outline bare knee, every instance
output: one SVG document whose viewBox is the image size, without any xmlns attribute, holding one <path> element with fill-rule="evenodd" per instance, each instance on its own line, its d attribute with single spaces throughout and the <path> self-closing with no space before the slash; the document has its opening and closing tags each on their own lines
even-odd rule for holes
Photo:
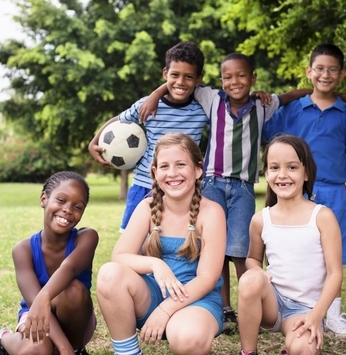
<svg viewBox="0 0 346 355">
<path fill-rule="evenodd" d="M 212 344 L 212 338 L 210 341 L 209 336 L 202 336 L 197 329 L 186 332 L 178 331 L 171 335 L 169 341 L 170 350 L 171 350 L 173 354 L 178 355 L 200 355 L 207 354 L 210 352 Z"/>
<path fill-rule="evenodd" d="M 308 339 L 305 337 L 303 338 L 293 338 L 293 339 L 290 343 L 286 341 L 285 345 L 290 355 L 318 355 L 320 350 L 316 349 L 316 341 L 311 344 L 308 343 Z"/>
<path fill-rule="evenodd" d="M 109 262 L 103 265 L 102 265 L 99 271 L 97 278 L 96 290 L 98 295 L 104 297 L 108 298 L 112 298 L 117 297 L 117 292 L 123 288 L 121 286 L 126 277 L 124 277 L 125 273 L 125 268 L 123 265 L 113 262 Z"/>
<path fill-rule="evenodd" d="M 256 294 L 259 294 L 263 289 L 263 285 L 265 277 L 261 271 L 250 269 L 243 274 L 239 280 L 239 287 L 238 285 L 239 291 L 238 290 L 239 296 L 239 298 L 245 298 L 250 297 Z"/>
<path fill-rule="evenodd" d="M 86 286 L 82 284 L 78 279 L 74 279 L 64 291 L 52 301 L 52 305 L 57 307 L 62 303 L 67 306 L 70 305 L 74 308 L 73 309 L 80 307 L 84 307 L 91 302 L 90 293 Z"/>
</svg>

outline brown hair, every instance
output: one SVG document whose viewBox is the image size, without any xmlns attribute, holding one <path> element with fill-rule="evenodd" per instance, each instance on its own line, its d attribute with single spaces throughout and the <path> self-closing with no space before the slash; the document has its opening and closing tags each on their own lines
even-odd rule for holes
<svg viewBox="0 0 346 355">
<path fill-rule="evenodd" d="M 159 236 L 160 236 L 160 226 L 162 218 L 163 207 L 163 199 L 164 193 L 160 188 L 156 180 L 152 168 L 151 173 L 153 179 L 152 190 L 152 200 L 150 204 L 151 210 L 151 218 L 154 225 L 155 226 L 151 234 L 147 239 L 145 245 L 146 254 L 155 257 L 161 257 L 161 253 L 162 249 Z M 199 212 L 201 197 L 201 187 L 202 173 L 195 183 L 195 191 L 191 200 L 188 231 L 187 237 L 184 243 L 177 252 L 180 257 L 184 256 L 190 260 L 194 260 L 200 255 L 200 246 L 195 229 L 197 218 Z M 162 148 L 167 148 L 172 146 L 176 146 L 188 153 L 195 167 L 203 168 L 203 157 L 199 147 L 195 141 L 188 135 L 181 133 L 167 133 L 156 142 L 152 167 L 157 167 L 157 158 L 158 154 Z"/>
<path fill-rule="evenodd" d="M 309 199 L 313 200 L 313 185 L 315 181 L 316 174 L 317 168 L 308 144 L 302 139 L 296 136 L 290 135 L 282 135 L 275 138 L 266 146 L 262 157 L 263 165 L 263 170 L 265 174 L 268 168 L 268 152 L 271 146 L 276 143 L 280 143 L 287 144 L 293 147 L 300 161 L 305 168 L 308 180 L 304 182 L 303 187 L 302 193 L 307 195 Z M 277 202 L 277 195 L 273 192 L 268 183 L 265 202 L 265 206 L 274 206 Z"/>
</svg>

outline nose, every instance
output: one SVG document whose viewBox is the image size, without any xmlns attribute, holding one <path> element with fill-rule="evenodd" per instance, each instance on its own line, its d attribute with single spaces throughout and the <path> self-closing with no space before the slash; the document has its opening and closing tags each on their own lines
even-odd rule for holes
<svg viewBox="0 0 346 355">
<path fill-rule="evenodd" d="M 282 168 L 284 169 L 280 169 L 278 177 L 282 179 L 286 177 L 286 169 Z"/>
<path fill-rule="evenodd" d="M 168 171 L 168 176 L 175 176 L 176 174 L 176 168 L 175 166 L 171 166 Z"/>
<path fill-rule="evenodd" d="M 71 214 L 72 206 L 69 204 L 65 203 L 62 208 L 63 212 L 67 214 Z"/>
</svg>

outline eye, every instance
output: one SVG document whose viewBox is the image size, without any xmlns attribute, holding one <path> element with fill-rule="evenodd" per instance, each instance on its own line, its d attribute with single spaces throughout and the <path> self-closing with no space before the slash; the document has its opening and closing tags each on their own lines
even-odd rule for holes
<svg viewBox="0 0 346 355">
<path fill-rule="evenodd" d="M 82 206 L 76 205 L 75 204 L 74 208 L 79 211 L 83 211 L 84 208 Z"/>
<path fill-rule="evenodd" d="M 183 163 L 178 163 L 178 165 L 177 163 L 178 167 L 183 167 L 187 164 Z"/>
<path fill-rule="evenodd" d="M 65 203 L 65 200 L 61 198 L 56 198 L 56 200 L 60 203 Z"/>
<path fill-rule="evenodd" d="M 335 67 L 333 67 L 329 69 L 329 73 L 332 75 L 335 75 L 339 73 L 339 69 Z"/>
<path fill-rule="evenodd" d="M 186 78 L 188 80 L 192 80 L 195 78 L 191 75 L 187 75 Z"/>
<path fill-rule="evenodd" d="M 278 167 L 276 166 L 272 166 L 268 169 L 273 170 L 274 170 L 274 171 L 278 169 Z"/>
<path fill-rule="evenodd" d="M 297 166 L 291 165 L 293 166 L 289 166 L 289 170 L 293 170 L 297 169 Z"/>
</svg>

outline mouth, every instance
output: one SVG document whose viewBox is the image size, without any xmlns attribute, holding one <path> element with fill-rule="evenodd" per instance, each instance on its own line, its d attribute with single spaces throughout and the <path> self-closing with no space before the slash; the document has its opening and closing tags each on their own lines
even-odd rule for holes
<svg viewBox="0 0 346 355">
<path fill-rule="evenodd" d="M 242 87 L 239 87 L 235 88 L 231 88 L 230 91 L 234 93 L 236 93 L 240 92 L 243 88 Z"/>
<path fill-rule="evenodd" d="M 71 222 L 71 221 L 66 219 L 66 218 L 59 216 L 55 215 L 55 219 L 57 220 L 59 224 L 65 225 L 65 226 L 70 224 Z"/>
<path fill-rule="evenodd" d="M 292 183 L 276 183 L 276 186 L 281 187 L 289 187 L 293 185 Z"/>
<path fill-rule="evenodd" d="M 183 185 L 183 180 L 173 180 L 175 181 L 170 181 L 166 182 L 166 184 L 173 187 L 180 186 L 182 183 Z"/>
<path fill-rule="evenodd" d="M 330 81 L 318 80 L 319 83 L 323 85 L 329 85 L 333 82 Z"/>
<path fill-rule="evenodd" d="M 173 89 L 175 93 L 179 94 L 182 95 L 180 94 L 185 94 L 187 91 L 187 89 L 176 87 L 173 88 Z"/>
</svg>

